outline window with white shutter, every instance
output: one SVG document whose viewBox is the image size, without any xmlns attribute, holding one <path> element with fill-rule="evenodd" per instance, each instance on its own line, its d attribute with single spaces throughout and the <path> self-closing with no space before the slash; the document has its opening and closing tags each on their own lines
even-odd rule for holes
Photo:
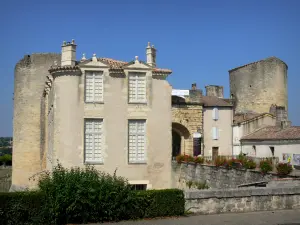
<svg viewBox="0 0 300 225">
<path fill-rule="evenodd" d="M 129 103 L 146 103 L 146 75 L 145 73 L 141 73 L 135 72 L 133 73 L 129 73 Z"/>
<path fill-rule="evenodd" d="M 103 127 L 102 129 L 103 124 L 103 120 L 101 119 L 86 119 L 85 122 L 85 162 L 96 163 L 103 163 L 102 144 L 102 133 Z"/>
<path fill-rule="evenodd" d="M 218 140 L 219 138 L 219 129 L 217 127 L 213 127 L 212 130 L 212 139 L 214 140 Z"/>
<path fill-rule="evenodd" d="M 219 113 L 218 108 L 214 108 L 212 112 L 212 116 L 213 120 L 218 120 L 219 118 Z"/>
<path fill-rule="evenodd" d="M 129 137 L 128 138 L 128 157 L 129 163 L 145 163 L 146 161 L 146 121 L 144 120 L 129 120 L 128 127 L 128 132 Z"/>
<path fill-rule="evenodd" d="M 103 102 L 103 72 L 101 71 L 86 71 L 85 74 L 85 101 L 88 102 Z"/>
</svg>

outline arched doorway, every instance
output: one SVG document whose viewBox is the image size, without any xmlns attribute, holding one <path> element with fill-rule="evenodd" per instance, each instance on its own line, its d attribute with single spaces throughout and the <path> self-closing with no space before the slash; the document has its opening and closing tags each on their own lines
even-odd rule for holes
<svg viewBox="0 0 300 225">
<path fill-rule="evenodd" d="M 172 157 L 173 159 L 180 154 L 181 146 L 181 135 L 176 132 L 177 131 L 172 130 Z"/>
<path fill-rule="evenodd" d="M 183 125 L 179 123 L 172 123 L 172 159 L 174 160 L 179 154 L 183 154 L 185 151 L 184 147 L 185 145 L 185 141 L 189 139 L 190 137 L 190 133 L 188 129 Z"/>
</svg>

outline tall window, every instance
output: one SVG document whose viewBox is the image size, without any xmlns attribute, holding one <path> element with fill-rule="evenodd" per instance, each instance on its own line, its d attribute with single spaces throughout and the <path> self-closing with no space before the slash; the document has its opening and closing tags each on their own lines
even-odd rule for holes
<svg viewBox="0 0 300 225">
<path fill-rule="evenodd" d="M 212 139 L 214 140 L 218 140 L 219 138 L 219 129 L 217 127 L 213 127 L 212 130 Z"/>
<path fill-rule="evenodd" d="M 103 100 L 103 72 L 101 71 L 86 71 L 85 74 L 85 80 L 86 78 L 85 87 L 85 101 L 88 102 L 102 102 Z"/>
<path fill-rule="evenodd" d="M 128 124 L 129 130 L 129 134 L 128 143 L 129 149 L 128 147 L 129 155 L 128 157 L 129 163 L 145 163 L 146 161 L 146 134 L 145 136 L 146 130 L 146 121 L 144 120 L 129 120 L 129 126 Z"/>
<path fill-rule="evenodd" d="M 129 102 L 132 103 L 146 103 L 146 77 L 145 73 L 139 73 L 133 72 L 135 73 L 129 73 Z"/>
<path fill-rule="evenodd" d="M 219 119 L 219 115 L 218 108 L 214 108 L 212 112 L 212 116 L 213 120 L 218 120 Z"/>
<path fill-rule="evenodd" d="M 85 162 L 90 162 L 101 163 L 103 162 L 102 147 L 102 132 L 103 120 L 101 119 L 89 119 L 85 120 Z"/>
</svg>

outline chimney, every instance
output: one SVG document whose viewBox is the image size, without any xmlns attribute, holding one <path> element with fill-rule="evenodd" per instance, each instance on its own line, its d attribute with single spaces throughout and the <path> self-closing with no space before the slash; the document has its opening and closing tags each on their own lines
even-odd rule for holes
<svg viewBox="0 0 300 225">
<path fill-rule="evenodd" d="M 196 83 L 193 83 L 192 86 L 192 90 L 197 90 L 197 86 Z"/>
<path fill-rule="evenodd" d="M 76 45 L 74 40 L 73 38 L 72 42 L 66 42 L 64 41 L 62 46 L 61 61 L 61 66 L 75 66 L 76 58 Z"/>
<path fill-rule="evenodd" d="M 287 116 L 287 114 L 284 106 L 276 106 L 276 124 L 277 126 L 281 126 L 283 120 L 284 121 L 288 121 Z"/>
<path fill-rule="evenodd" d="M 281 129 L 285 129 L 286 128 L 291 127 L 291 121 L 281 121 L 281 125 L 280 123 L 281 127 Z"/>
<path fill-rule="evenodd" d="M 207 85 L 209 86 L 205 86 L 206 92 L 206 96 L 211 96 L 220 98 L 224 98 L 224 93 L 223 86 L 213 85 Z"/>
<path fill-rule="evenodd" d="M 148 42 L 148 47 L 147 45 L 146 52 L 147 64 L 151 66 L 152 67 L 156 67 L 156 48 L 155 50 L 154 45 L 150 46 L 150 42 Z"/>
</svg>

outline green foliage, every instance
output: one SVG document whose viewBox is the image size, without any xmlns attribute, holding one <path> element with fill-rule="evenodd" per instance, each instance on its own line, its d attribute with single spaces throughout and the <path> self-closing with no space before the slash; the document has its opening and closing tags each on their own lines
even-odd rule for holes
<svg viewBox="0 0 300 225">
<path fill-rule="evenodd" d="M 149 218 L 169 216 L 177 216 L 182 215 L 184 214 L 185 206 L 185 201 L 183 191 L 176 189 L 168 189 L 164 190 L 155 190 L 141 191 L 137 192 L 139 198 L 143 201 L 142 205 L 137 208 L 144 209 L 143 214 L 141 218 Z"/>
<path fill-rule="evenodd" d="M 186 181 L 187 188 L 188 186 L 190 190 L 191 186 L 192 188 L 193 182 L 192 180 L 188 180 L 190 181 Z"/>
<path fill-rule="evenodd" d="M 260 161 L 260 168 L 261 172 L 265 174 L 273 170 L 272 163 L 269 159 L 264 160 Z"/>
<path fill-rule="evenodd" d="M 7 192 L 3 193 L 0 193 L 0 225 L 19 225 L 24 224 L 29 225 L 40 224 L 44 221 L 40 213 L 40 209 L 42 206 L 43 200 L 42 202 L 43 197 L 41 193 L 35 192 Z"/>
<path fill-rule="evenodd" d="M 0 147 L 5 147 L 10 146 L 10 142 L 12 138 L 10 137 L 0 137 Z"/>
<path fill-rule="evenodd" d="M 223 166 L 227 166 L 227 159 L 225 157 L 219 156 L 214 160 L 214 163 L 217 168 L 218 167 Z"/>
<path fill-rule="evenodd" d="M 200 156 L 196 157 L 195 156 L 195 161 L 194 159 L 195 163 L 199 164 L 203 164 L 204 162 L 204 158 Z"/>
<path fill-rule="evenodd" d="M 60 164 L 53 170 L 52 174 L 45 174 L 39 181 L 39 185 L 40 191 L 45 195 L 45 217 L 48 217 L 47 220 L 54 224 L 77 223 L 97 222 L 108 221 L 114 221 L 130 219 L 130 213 L 136 209 L 136 196 L 127 181 L 120 177 L 114 176 L 95 170 L 93 167 L 64 169 Z"/>
<path fill-rule="evenodd" d="M 136 191 L 131 190 L 131 186 L 121 177 L 100 172 L 91 167 L 66 169 L 59 165 L 51 173 L 47 173 L 42 176 L 39 181 L 39 188 L 36 192 L 8 193 L 0 193 L 0 224 L 6 225 L 33 224 L 40 224 L 49 225 L 73 223 L 83 223 L 124 220 L 168 216 L 176 216 L 184 214 L 184 196 L 183 191 L 177 189 Z"/>
<path fill-rule="evenodd" d="M 243 164 L 244 168 L 249 169 L 255 169 L 257 165 L 256 164 L 253 159 L 245 159 Z"/>
<path fill-rule="evenodd" d="M 0 156 L 0 163 L 1 161 L 4 165 L 4 166 L 8 163 L 12 161 L 12 156 L 8 154 L 4 154 L 6 155 Z"/>
<path fill-rule="evenodd" d="M 276 165 L 277 173 L 280 175 L 287 175 L 291 173 L 293 169 L 291 164 L 289 163 L 279 163 Z"/>
<path fill-rule="evenodd" d="M 198 189 L 200 190 L 205 189 L 209 189 L 209 187 L 207 183 L 206 184 L 206 180 L 205 182 L 194 182 L 194 186 Z"/>
</svg>

